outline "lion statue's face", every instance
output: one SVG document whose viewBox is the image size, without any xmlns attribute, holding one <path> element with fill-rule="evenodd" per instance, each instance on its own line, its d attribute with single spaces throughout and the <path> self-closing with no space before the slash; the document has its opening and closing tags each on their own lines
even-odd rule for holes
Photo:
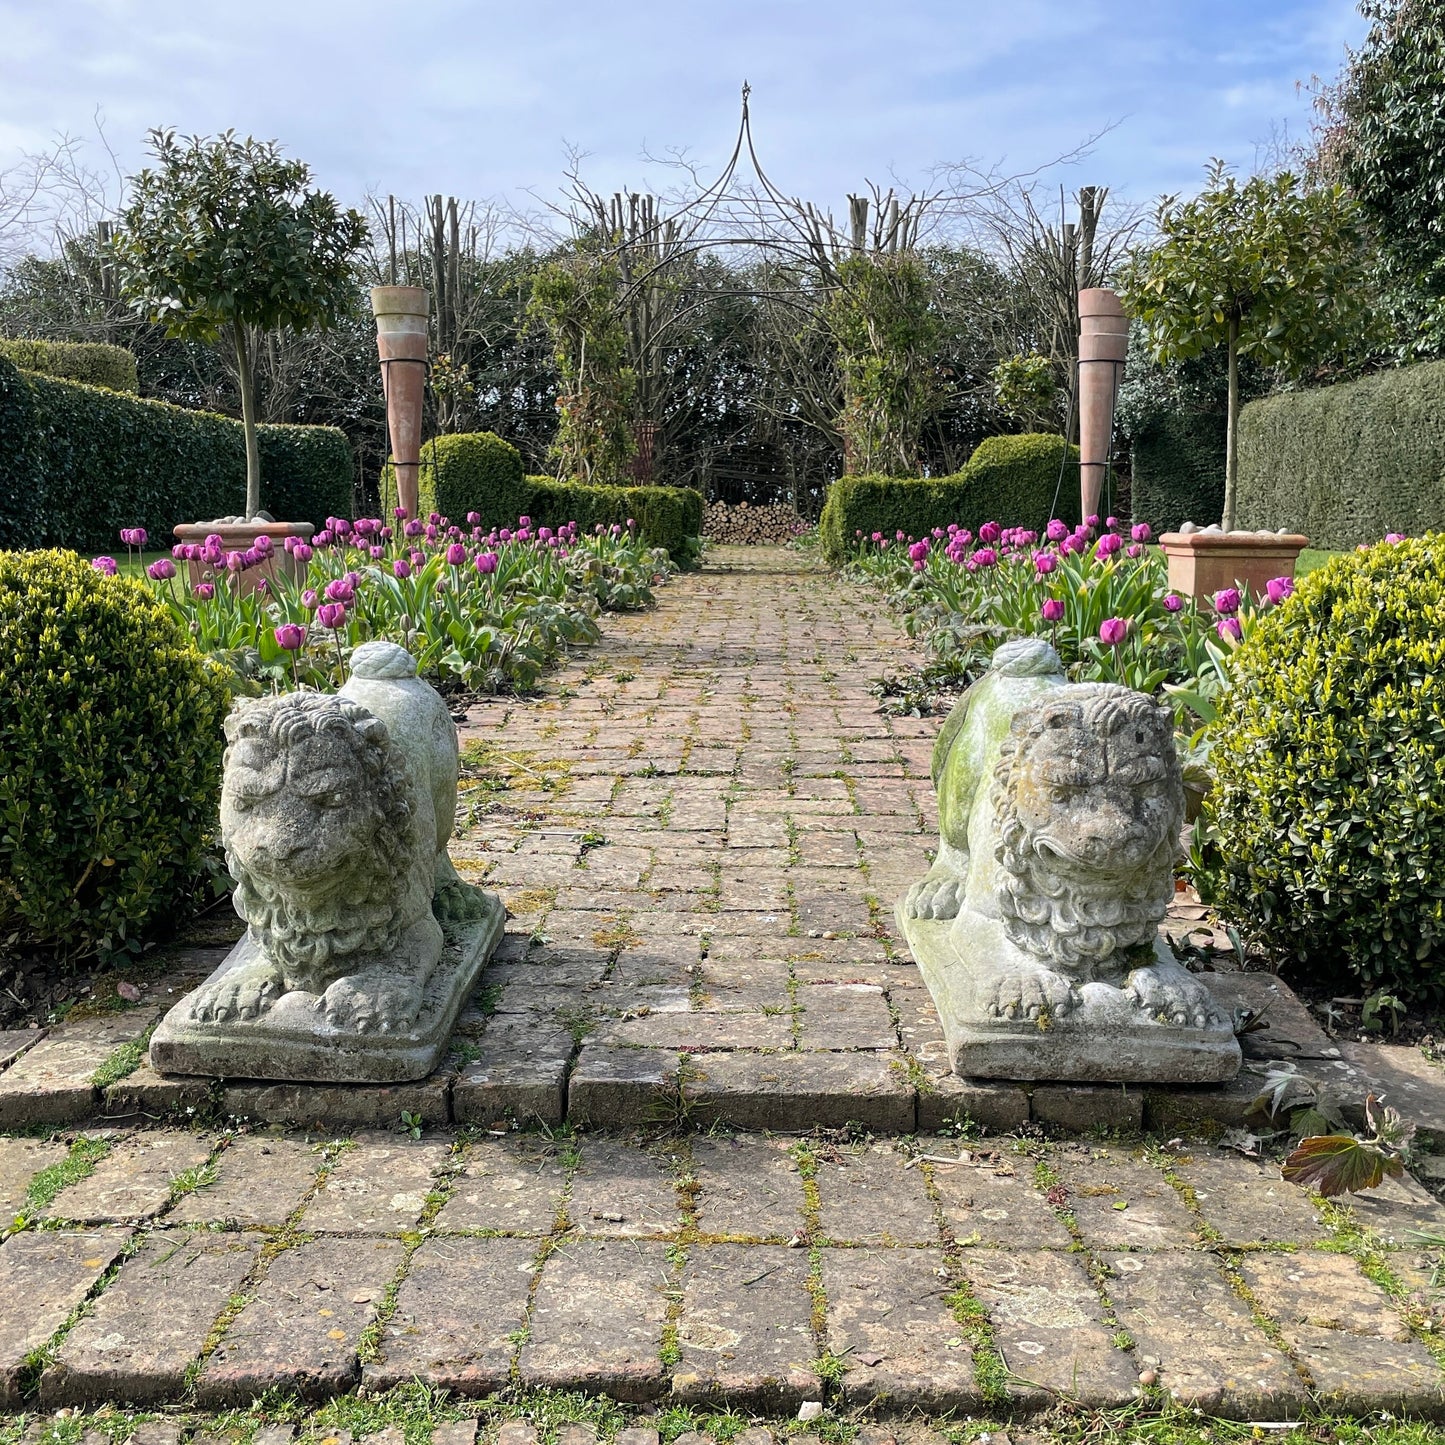
<svg viewBox="0 0 1445 1445">
<path fill-rule="evenodd" d="M 240 703 L 227 722 L 228 739 L 221 804 L 221 831 L 229 868 L 237 883 L 235 906 L 292 986 L 318 992 L 347 968 L 346 957 L 361 950 L 382 952 L 393 945 L 412 908 L 411 858 L 416 850 L 405 764 L 379 719 L 351 700 L 303 693 Z"/>
<path fill-rule="evenodd" d="M 349 742 L 332 732 L 302 738 L 289 749 L 279 750 L 266 738 L 245 738 L 234 747 L 222 794 L 222 831 L 239 866 L 253 877 L 299 895 L 320 884 L 322 888 L 347 870 L 349 860 L 375 850 L 380 814 L 366 803 L 365 778 Z"/>
<path fill-rule="evenodd" d="M 996 820 L 1005 885 L 1002 903 L 1011 938 L 1023 947 L 1058 964 L 1098 962 L 1121 949 L 1151 941 L 1173 893 L 1173 867 L 1183 815 L 1182 781 L 1173 741 L 1172 713 L 1136 691 L 1105 684 L 1080 684 L 1051 689 L 1016 715 L 996 772 Z"/>
</svg>

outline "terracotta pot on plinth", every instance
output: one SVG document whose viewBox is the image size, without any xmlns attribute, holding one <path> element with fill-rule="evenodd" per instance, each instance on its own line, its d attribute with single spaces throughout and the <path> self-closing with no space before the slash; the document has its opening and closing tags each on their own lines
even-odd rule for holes
<svg viewBox="0 0 1445 1445">
<path fill-rule="evenodd" d="M 418 515 L 419 462 L 428 356 L 429 293 L 421 287 L 385 286 L 370 289 L 371 306 L 376 320 L 378 352 L 380 356 L 392 460 L 400 504 L 411 519 Z"/>
<path fill-rule="evenodd" d="M 225 520 L 210 522 L 179 524 L 172 529 L 179 543 L 201 546 L 209 535 L 219 535 L 224 551 L 242 553 L 251 549 L 258 538 L 264 535 L 272 539 L 273 550 L 267 558 L 237 572 L 229 572 L 223 564 L 219 569 L 195 559 L 186 562 L 191 587 L 203 582 L 233 585 L 241 596 L 254 591 L 258 580 L 264 578 L 270 583 L 283 576 L 297 582 L 305 576 L 307 566 L 284 549 L 287 536 L 309 542 L 315 530 L 312 523 Z"/>
<path fill-rule="evenodd" d="M 1193 531 L 1166 533 L 1158 539 L 1167 559 L 1169 588 L 1177 592 L 1206 597 L 1225 587 L 1238 586 L 1258 597 L 1264 593 L 1266 582 L 1277 577 L 1293 577 L 1299 552 L 1308 545 L 1308 538 L 1301 534 L 1245 532 Z"/>
<path fill-rule="evenodd" d="M 1129 323 L 1118 297 L 1108 288 L 1089 288 L 1077 293 L 1080 318 L 1079 359 L 1079 395 L 1081 518 L 1097 513 L 1111 454 L 1116 404 L 1127 352 Z"/>
</svg>

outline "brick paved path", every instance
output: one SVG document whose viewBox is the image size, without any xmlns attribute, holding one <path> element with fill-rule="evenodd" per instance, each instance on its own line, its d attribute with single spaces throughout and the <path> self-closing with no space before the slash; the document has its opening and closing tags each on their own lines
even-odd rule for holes
<svg viewBox="0 0 1445 1445">
<path fill-rule="evenodd" d="M 314 1402 L 421 1380 L 468 1400 L 498 1393 L 525 1415 L 540 1388 L 582 1389 L 626 1402 L 640 1445 L 657 1404 L 728 1405 L 776 1416 L 820 1400 L 832 1414 L 921 1410 L 1000 1419 L 1067 1400 L 1112 1407 L 1165 1392 L 1214 1414 L 1279 1419 L 1319 1399 L 1339 1409 L 1442 1411 L 1435 1257 L 1410 1231 L 1445 1229 L 1445 1209 L 1410 1178 L 1340 1210 L 1317 1207 L 1265 1166 L 1203 1144 L 1133 1146 L 921 1135 L 963 1109 L 998 1132 L 1036 1121 L 1163 1126 L 1162 1141 L 1197 1120 L 1236 1118 L 1258 1077 L 1223 1092 L 972 1088 L 945 1076 L 936 1019 L 890 923 L 891 899 L 924 866 L 933 828 L 927 761 L 935 722 L 881 717 L 866 686 L 905 646 L 880 604 L 778 550 L 732 551 L 666 589 L 656 612 L 607 621 L 606 637 L 532 702 L 475 706 L 458 865 L 501 891 L 515 917 L 450 1061 L 427 1082 L 395 1090 L 199 1085 L 134 1067 L 146 1026 L 219 951 L 197 951 L 129 1010 L 62 1026 L 38 1044 L 0 1038 L 0 1128 L 91 1121 L 61 1137 L 0 1134 L 0 1219 L 25 1219 L 0 1247 L 0 1412 L 121 1401 L 183 1409 L 136 1445 L 175 1445 L 175 1429 L 275 1390 Z M 1257 1067 L 1278 1052 L 1351 1083 L 1359 1072 L 1286 992 L 1270 1034 L 1248 1036 Z M 215 1118 L 314 1121 L 313 1130 L 215 1131 Z M 189 1107 L 212 1121 L 208 1130 L 144 1126 Z M 1218 988 L 1246 1002 L 1269 980 L 1219 976 Z M 1419 1059 L 1416 1102 L 1427 1108 L 1439 1081 Z M 471 1445 L 465 1410 L 435 1445 Z M 344 1445 L 335 1413 L 304 1428 Z M 395 1131 L 402 1109 L 428 1126 L 420 1140 Z M 535 1445 L 517 1424 L 497 1445 Z M 549 1133 L 567 1111 L 581 1133 Z"/>
<path fill-rule="evenodd" d="M 372 1393 L 417 1379 L 465 1398 L 548 1387 L 604 1393 L 624 1402 L 718 1403 L 788 1415 L 809 1399 L 835 1410 L 998 1412 L 1043 1409 L 1060 1397 L 1095 1406 L 1124 1405 L 1152 1388 L 1227 1417 L 1280 1418 L 1322 1396 L 1337 1408 L 1439 1410 L 1442 1399 L 1428 1262 L 1406 1232 L 1445 1225 L 1445 1211 L 1410 1180 L 1327 1217 L 1270 1168 L 1204 1147 L 1161 1154 L 1119 1145 L 791 1140 L 759 1135 L 552 1138 L 523 1134 L 411 1140 L 393 1133 L 322 1143 L 266 1132 L 225 1137 L 151 1129 L 88 1145 L 93 1171 L 34 1209 L 39 1221 L 0 1246 L 0 1392 L 7 1407 L 56 1407 L 113 1400 L 221 1409 L 278 1389 L 315 1402 L 363 1386 Z M 64 1143 L 0 1140 L 0 1182 L 14 1211 L 34 1173 L 66 1156 Z"/>
</svg>

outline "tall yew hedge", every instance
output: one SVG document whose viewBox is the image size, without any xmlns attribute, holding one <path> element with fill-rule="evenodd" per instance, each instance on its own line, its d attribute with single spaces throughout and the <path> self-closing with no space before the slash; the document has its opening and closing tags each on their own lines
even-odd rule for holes
<svg viewBox="0 0 1445 1445">
<path fill-rule="evenodd" d="M 110 390 L 23 372 L 0 358 L 0 548 L 51 546 L 87 551 L 113 548 L 121 526 L 143 526 L 158 541 L 168 540 L 174 524 L 239 514 L 245 502 L 245 450 L 240 422 Z M 269 426 L 260 428 L 264 505 L 271 515 L 284 520 L 322 522 L 327 515 L 351 513 L 353 458 L 345 434 L 331 427 Z"/>
<path fill-rule="evenodd" d="M 1383 372 L 1358 380 L 1305 391 L 1281 393 L 1247 404 L 1240 415 L 1239 528 L 1302 531 L 1316 547 L 1345 549 L 1396 532 L 1414 534 L 1445 527 L 1445 360 Z"/>
</svg>

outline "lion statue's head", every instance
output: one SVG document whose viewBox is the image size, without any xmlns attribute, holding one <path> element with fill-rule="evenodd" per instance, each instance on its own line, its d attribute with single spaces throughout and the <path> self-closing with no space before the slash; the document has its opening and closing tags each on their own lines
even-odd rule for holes
<svg viewBox="0 0 1445 1445">
<path fill-rule="evenodd" d="M 1139 692 L 1111 684 L 1072 684 L 1049 690 L 1014 716 L 995 773 L 996 856 L 1001 867 L 1000 904 L 1009 938 L 1020 948 L 1077 977 L 1089 978 L 1100 963 L 1121 951 L 1152 942 L 1173 894 L 1175 861 L 1184 807 L 1182 780 L 1174 744 L 1172 712 Z"/>
<path fill-rule="evenodd" d="M 401 933 L 429 904 L 429 893 L 416 865 L 417 851 L 408 765 L 381 721 L 361 705 L 342 697 L 296 692 L 237 704 L 227 720 L 220 830 L 230 872 L 236 882 L 235 907 L 273 962 L 284 971 L 287 987 L 321 993 L 334 978 L 350 971 L 349 955 L 391 951 Z"/>
</svg>

